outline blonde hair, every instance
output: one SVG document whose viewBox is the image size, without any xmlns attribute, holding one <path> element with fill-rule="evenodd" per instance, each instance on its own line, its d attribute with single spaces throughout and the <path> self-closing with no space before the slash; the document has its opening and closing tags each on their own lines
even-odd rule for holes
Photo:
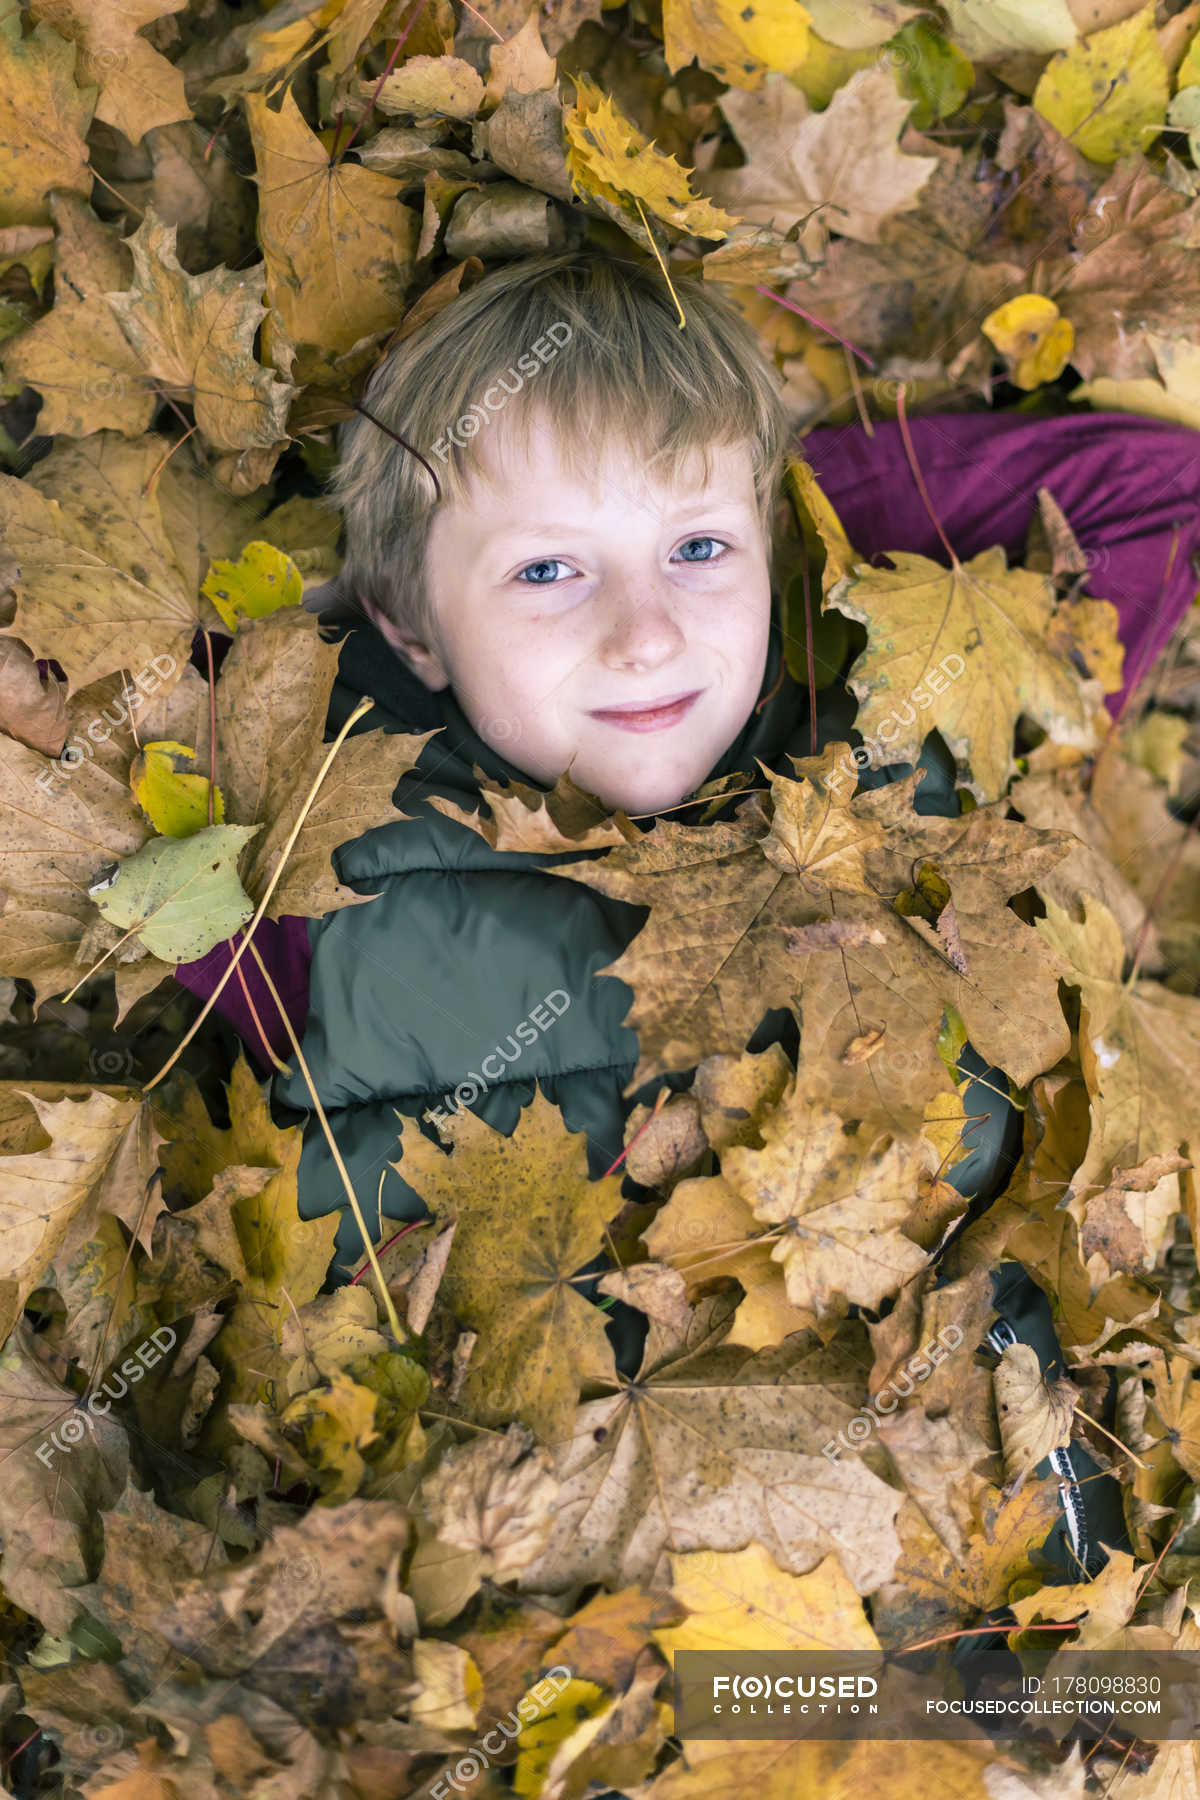
<svg viewBox="0 0 1200 1800">
<path fill-rule="evenodd" d="M 699 279 L 671 276 L 687 320 L 680 329 L 675 302 L 657 266 L 582 251 L 535 256 L 492 271 L 394 347 L 374 371 L 361 404 L 420 454 L 420 458 L 361 413 L 341 426 L 340 464 L 329 483 L 330 497 L 344 510 L 347 552 L 339 586 L 345 602 L 415 629 L 426 625 L 424 566 L 428 527 L 438 498 L 431 467 L 446 501 L 462 498 L 474 467 L 473 438 L 480 428 L 479 398 L 502 385 L 517 444 L 523 445 L 539 408 L 556 428 L 566 466 L 574 475 L 594 467 L 601 442 L 617 439 L 651 466 L 700 452 L 707 480 L 711 445 L 749 444 L 757 502 L 768 550 L 789 426 L 776 378 L 752 329 L 728 300 Z"/>
</svg>

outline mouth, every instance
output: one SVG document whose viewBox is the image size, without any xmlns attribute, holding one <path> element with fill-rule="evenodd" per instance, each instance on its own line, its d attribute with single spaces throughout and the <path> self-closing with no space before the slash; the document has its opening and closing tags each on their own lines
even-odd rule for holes
<svg viewBox="0 0 1200 1800">
<path fill-rule="evenodd" d="M 590 716 L 627 731 L 638 732 L 653 732 L 671 728 L 685 717 L 704 690 L 695 690 L 646 703 L 636 703 L 591 711 Z"/>
</svg>

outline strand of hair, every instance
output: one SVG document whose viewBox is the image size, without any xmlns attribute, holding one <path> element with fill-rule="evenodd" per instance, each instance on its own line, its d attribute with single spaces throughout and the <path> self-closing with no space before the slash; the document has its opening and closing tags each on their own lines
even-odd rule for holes
<svg viewBox="0 0 1200 1800">
<path fill-rule="evenodd" d="M 365 407 L 360 401 L 356 400 L 354 404 L 356 410 L 404 448 L 420 462 L 429 474 L 434 484 L 436 496 L 436 503 L 441 504 L 442 494 L 437 474 L 424 455 L 411 444 L 400 434 L 384 423 Z"/>
</svg>

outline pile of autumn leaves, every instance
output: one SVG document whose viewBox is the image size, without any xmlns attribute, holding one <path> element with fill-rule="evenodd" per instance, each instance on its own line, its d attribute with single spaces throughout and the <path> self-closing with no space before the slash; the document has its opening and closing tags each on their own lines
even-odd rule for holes
<svg viewBox="0 0 1200 1800">
<path fill-rule="evenodd" d="M 570 789 L 487 788 L 488 817 L 461 816 L 502 850 L 607 850 L 557 872 L 650 911 L 616 971 L 633 988 L 643 1078 L 696 1065 L 691 1088 L 629 1121 L 627 1169 L 663 1202 L 651 1213 L 622 1206 L 619 1175 L 589 1182 L 584 1143 L 540 1095 L 507 1139 L 464 1112 L 445 1127 L 449 1158 L 402 1121 L 403 1168 L 431 1217 L 384 1256 L 397 1333 L 367 1280 L 322 1294 L 335 1223 L 297 1214 L 298 1130 L 277 1128 L 245 1062 L 233 1072 L 228 1129 L 215 1127 L 194 1089 L 71 1091 L 30 1083 L 5 1091 L 6 1324 L 1 1581 L 24 1652 L 8 1702 L 54 1736 L 80 1793 L 106 1800 L 241 1793 L 404 1795 L 456 1768 L 553 1666 L 572 1678 L 506 1751 L 520 1794 L 581 1795 L 594 1780 L 660 1799 L 760 1785 L 768 1796 L 886 1778 L 891 1747 L 691 1743 L 672 1755 L 666 1671 L 677 1648 L 889 1648 L 973 1624 L 985 1608 L 1010 1599 L 1020 1622 L 1079 1617 L 1084 1647 L 1191 1646 L 1198 1635 L 1178 1592 L 1198 1550 L 1187 1535 L 1146 1585 L 1183 1481 L 1200 1481 L 1200 1343 L 1151 1278 L 1182 1212 L 1196 1226 L 1189 1145 L 1199 1132 L 1194 846 L 1167 808 L 1170 732 L 1108 732 L 1100 691 L 1120 679 L 1114 608 L 992 553 L 946 570 L 911 556 L 882 571 L 858 562 L 810 476 L 801 479 L 825 552 L 825 602 L 865 621 L 869 644 L 852 669 L 864 731 L 889 698 L 879 653 L 936 611 L 952 644 L 988 620 L 964 675 L 937 697 L 935 723 L 962 758 L 968 810 L 957 820 L 915 813 L 916 776 L 855 797 L 834 744 L 714 824 L 602 822 Z M 287 607 L 240 621 L 216 694 L 223 815 L 286 821 L 300 786 L 252 811 L 303 690 L 315 757 L 333 660 L 306 614 Z M 1036 1552 L 1058 1512 L 1057 1486 L 1028 1472 L 1075 1434 L 1125 1481 L 1135 1556 L 1116 1555 L 1094 1583 L 1044 1588 Z M 936 1289 L 930 1259 L 965 1203 L 945 1177 L 968 1148 L 957 1055 L 967 1038 L 1026 1092 L 1025 1156 L 1008 1190 L 956 1244 Z M 974 1356 L 991 1314 L 991 1270 L 1002 1254 L 1018 1258 L 1050 1292 L 1076 1381 L 1049 1389 L 1017 1351 L 992 1372 Z M 72 776 L 124 818 L 164 805 L 183 845 L 208 835 L 203 776 L 153 763 L 149 739 L 131 772 L 107 749 Z M 166 1322 L 178 1345 L 69 1449 L 38 1459 L 88 1370 L 97 1380 Z M 959 1346 L 868 1441 L 830 1461 L 822 1451 L 906 1361 L 953 1323 Z M 579 1273 L 607 1250 L 616 1262 L 602 1289 L 645 1313 L 650 1331 L 638 1381 L 618 1380 L 602 1312 L 577 1293 Z M 925 1749 L 957 1793 L 984 1795 L 1009 1759 L 986 1742 Z M 803 1022 L 798 1076 L 781 1051 L 741 1052 L 767 1006 L 795 1005 Z M 1113 1792 L 1151 1794 L 1193 1751 L 1170 1745 L 1144 1776 L 1127 1766 Z M 189 672 L 162 703 L 162 730 L 196 726 L 201 709 Z M 1120 1379 L 1116 1431 L 1132 1457 L 1089 1428 L 1112 1366 Z M 328 883 L 329 827 L 296 841 L 297 870 Z M 1043 1779 L 1025 1773 L 1026 1792 L 1083 1794 L 1078 1756 Z M 1010 748 L 1019 711 L 1049 733 L 1017 766 Z M 35 1337 L 19 1312 L 52 1288 L 62 1304 Z M 287 865 L 285 911 L 325 898 Z M 472 1793 L 508 1791 L 497 1768 L 475 1756 Z M 1049 502 L 1055 562 L 1075 559 Z M 213 595 L 228 606 L 237 580 L 219 565 Z M 1022 1651 L 1039 1668 L 1050 1649 L 1032 1633 Z M 346 749 L 381 754 L 370 733 Z"/>
<path fill-rule="evenodd" d="M 671 1744 L 667 1670 L 678 1647 L 889 1648 L 966 1626 L 1008 1599 L 1021 1623 L 1078 1618 L 1077 1645 L 1194 1644 L 1183 1588 L 1200 1548 L 1187 1522 L 1152 1580 L 1148 1566 L 1200 1484 L 1200 1339 L 1158 1276 L 1181 1217 L 1196 1231 L 1199 856 L 1167 804 L 1180 783 L 1182 726 L 1157 713 L 1110 736 L 1102 701 L 1122 680 L 1112 607 L 1070 584 L 1078 549 L 1047 499 L 1048 554 L 1011 571 L 996 550 L 949 570 L 909 555 L 864 567 L 802 469 L 796 487 L 824 551 L 824 627 L 856 620 L 867 640 L 849 675 L 866 739 L 925 673 L 931 616 L 965 669 L 891 744 L 898 761 L 935 727 L 953 751 L 969 810 L 956 820 L 916 814 L 913 778 L 855 797 L 837 744 L 711 825 L 587 823 L 571 791 L 492 790 L 481 829 L 502 849 L 608 852 L 556 871 L 650 910 L 616 972 L 632 987 L 644 1078 L 695 1066 L 691 1088 L 629 1121 L 627 1169 L 660 1204 L 623 1207 L 618 1176 L 588 1182 L 583 1144 L 540 1096 L 507 1139 L 463 1113 L 447 1126 L 448 1159 L 405 1122 L 403 1164 L 431 1216 L 384 1257 L 393 1324 L 371 1278 L 323 1295 L 334 1223 L 298 1218 L 299 1132 L 278 1127 L 244 1062 L 218 1127 L 186 1080 L 133 1087 L 0 1083 L 3 1719 L 57 1747 L 69 1792 L 101 1800 L 202 1800 L 247 1793 L 391 1800 L 475 1759 L 469 1792 L 506 1793 L 508 1777 L 473 1748 L 556 1665 L 572 1680 L 501 1758 L 521 1794 L 564 1800 L 599 1782 L 658 1800 L 737 1792 L 901 1791 L 891 1746 Z M 629 40 L 660 31 L 635 3 L 613 32 L 597 0 L 533 14 L 515 0 L 457 18 L 448 0 L 283 2 L 249 19 L 214 0 L 163 6 L 144 32 L 109 0 L 37 0 L 0 21 L 0 326 L 7 458 L 31 390 L 51 452 L 0 485 L 10 615 L 0 649 L 3 965 L 44 999 L 113 974 L 121 1019 L 186 960 L 249 921 L 354 904 L 329 861 L 339 843 L 395 816 L 390 794 L 423 740 L 368 732 L 330 750 L 323 733 L 336 656 L 296 601 L 336 567 L 334 515 L 269 486 L 290 442 L 325 468 L 329 437 L 408 307 L 411 326 L 499 258 L 574 240 L 636 244 L 724 284 L 776 353 L 798 421 L 987 387 L 998 368 L 1031 392 L 1073 366 L 1093 400 L 1199 424 L 1197 160 L 1200 12 L 1084 2 L 788 7 L 785 13 L 666 0 L 660 57 Z M 1059 1502 L 1028 1470 L 1073 1432 L 1122 1479 L 1133 1546 L 1092 1583 L 1046 1588 L 1036 1554 Z M 945 1178 L 969 1147 L 957 1057 L 967 1040 L 1021 1090 L 1025 1154 L 1007 1191 L 930 1271 L 964 1201 Z M 1075 1386 L 1046 1389 L 1018 1352 L 992 1371 L 977 1359 L 999 1258 L 1016 1257 L 1050 1294 Z M 1079 1759 L 1036 1776 L 985 1743 L 913 1756 L 911 1776 L 961 1795 L 1083 1794 Z M 961 1344 L 858 1450 L 821 1453 L 919 1348 L 953 1322 Z M 609 1252 L 604 1288 L 650 1320 L 639 1381 L 618 1381 L 601 1311 L 578 1295 L 579 1271 Z M 71 1409 L 164 1325 L 178 1342 L 106 1416 Z M 1173 1744 L 1115 1776 L 1116 1800 L 1196 1780 L 1190 1747 Z M 770 1006 L 797 1007 L 801 1067 L 742 1048 Z M 876 365 L 864 391 L 846 350 L 770 294 L 828 323 Z M 219 632 L 232 641 L 214 688 L 189 658 Z M 1120 1449 L 1092 1428 L 1114 1369 Z"/>
</svg>

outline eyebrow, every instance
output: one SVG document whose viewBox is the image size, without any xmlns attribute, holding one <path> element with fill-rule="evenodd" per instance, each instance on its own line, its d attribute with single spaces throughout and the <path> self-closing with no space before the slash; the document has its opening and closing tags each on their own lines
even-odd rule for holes
<svg viewBox="0 0 1200 1800">
<path fill-rule="evenodd" d="M 488 537 L 490 546 L 531 535 L 564 536 L 592 528 L 586 518 L 564 521 L 535 519 L 503 527 Z M 714 514 L 728 513 L 753 514 L 755 510 L 742 500 L 724 499 L 689 502 L 680 512 L 671 514 L 666 522 L 677 526 L 690 520 L 706 519 Z"/>
</svg>

